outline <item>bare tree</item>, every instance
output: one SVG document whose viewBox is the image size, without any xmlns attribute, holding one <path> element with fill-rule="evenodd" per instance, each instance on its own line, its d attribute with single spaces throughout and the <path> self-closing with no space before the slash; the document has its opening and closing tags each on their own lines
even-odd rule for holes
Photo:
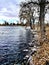
<svg viewBox="0 0 49 65">
<path fill-rule="evenodd" d="M 45 14 L 45 7 L 48 3 L 49 5 L 49 1 L 47 0 L 31 0 L 29 1 L 25 4 L 23 5 L 24 7 L 31 4 L 38 5 L 40 8 L 39 20 L 40 24 L 41 36 L 43 39 L 45 36 L 45 26 L 44 22 Z"/>
<path fill-rule="evenodd" d="M 20 16 L 20 21 L 22 18 L 27 20 L 29 23 L 32 30 L 32 19 L 33 21 L 33 26 L 34 24 L 35 20 L 33 15 L 35 10 L 33 7 L 35 5 L 31 4 L 30 4 L 26 6 L 23 6 L 27 3 L 26 2 L 22 4 L 23 3 L 21 3 Z M 35 27 L 33 27 L 33 28 L 34 28 Z"/>
</svg>

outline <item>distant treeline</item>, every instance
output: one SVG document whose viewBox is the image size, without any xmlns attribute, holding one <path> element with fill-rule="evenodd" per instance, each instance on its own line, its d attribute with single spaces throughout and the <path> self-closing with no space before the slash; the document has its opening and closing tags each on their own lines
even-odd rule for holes
<svg viewBox="0 0 49 65">
<path fill-rule="evenodd" d="M 1 23 L 0 26 L 25 26 L 27 25 L 22 22 L 20 23 L 15 24 L 17 23 L 9 23 L 5 21 L 2 25 Z"/>
<path fill-rule="evenodd" d="M 5 21 L 2 25 L 1 23 L 0 26 L 6 26 L 13 25 L 17 25 L 14 23 L 9 23 Z"/>
<path fill-rule="evenodd" d="M 17 23 L 9 23 L 5 21 L 2 25 L 1 23 L 0 26 L 29 26 L 31 25 L 27 22 L 24 24 L 23 22 L 19 23 L 15 24 Z M 38 25 L 39 27 L 39 23 L 38 22 L 34 25 Z M 49 23 L 44 24 L 47 26 L 49 26 Z M 33 25 L 33 24 L 32 23 L 32 25 Z"/>
</svg>

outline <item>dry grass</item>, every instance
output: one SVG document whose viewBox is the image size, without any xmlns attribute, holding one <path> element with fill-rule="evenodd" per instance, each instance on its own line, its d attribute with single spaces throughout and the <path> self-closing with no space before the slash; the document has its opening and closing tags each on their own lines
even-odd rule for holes
<svg viewBox="0 0 49 65">
<path fill-rule="evenodd" d="M 46 29 L 47 39 L 49 39 L 49 27 L 46 27 Z"/>
<path fill-rule="evenodd" d="M 48 44 L 45 43 L 41 46 L 40 47 L 37 51 L 33 56 L 33 59 L 34 65 L 45 65 L 46 61 L 49 61 L 49 44 L 47 43 Z"/>
<path fill-rule="evenodd" d="M 48 42 L 44 41 L 42 45 L 41 45 L 39 49 L 37 49 L 37 51 L 33 56 L 33 61 L 34 65 L 46 65 L 46 61 L 48 61 L 49 63 L 49 41 Z M 46 31 L 47 39 L 49 40 L 49 27 L 46 27 Z M 38 32 L 39 36 L 39 39 L 41 42 L 40 37 L 40 32 Z"/>
</svg>

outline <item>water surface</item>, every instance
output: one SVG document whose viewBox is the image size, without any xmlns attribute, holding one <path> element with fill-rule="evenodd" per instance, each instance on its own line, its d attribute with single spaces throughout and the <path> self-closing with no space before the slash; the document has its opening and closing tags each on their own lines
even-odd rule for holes
<svg viewBox="0 0 49 65">
<path fill-rule="evenodd" d="M 16 26 L 0 26 L 0 65 L 12 65 L 17 62 L 21 63 L 22 60 L 23 62 L 23 57 L 25 57 L 25 55 L 29 52 L 25 52 L 22 50 L 26 49 L 29 49 L 29 47 L 28 43 L 31 42 L 31 34 L 30 30 L 26 30 L 25 27 L 22 27 L 18 26 L 20 27 Z"/>
</svg>

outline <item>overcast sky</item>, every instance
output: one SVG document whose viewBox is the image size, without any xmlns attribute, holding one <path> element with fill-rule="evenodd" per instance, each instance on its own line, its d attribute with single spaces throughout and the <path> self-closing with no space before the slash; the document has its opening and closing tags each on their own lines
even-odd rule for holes
<svg viewBox="0 0 49 65">
<path fill-rule="evenodd" d="M 7 20 L 7 21 L 12 22 L 14 21 L 16 23 L 17 23 L 16 20 L 19 20 L 19 16 L 18 16 L 19 15 L 19 10 L 20 10 L 20 2 L 22 2 L 23 1 L 24 2 L 25 0 L 0 0 L 0 23 L 2 23 L 4 20 Z M 46 15 L 46 19 L 49 19 L 49 14 Z M 9 20 L 10 20 L 10 21 Z"/>
<path fill-rule="evenodd" d="M 0 0 L 0 16 L 4 16 L 11 17 L 16 17 L 18 15 L 19 11 L 19 5 L 21 1 L 24 1 L 22 0 Z"/>
<path fill-rule="evenodd" d="M 8 20 L 12 18 L 12 19 L 16 19 L 19 20 L 19 15 L 18 17 L 19 13 L 20 5 L 19 6 L 20 2 L 25 1 L 23 0 L 0 0 L 0 22 L 4 20 L 4 19 Z"/>
</svg>

